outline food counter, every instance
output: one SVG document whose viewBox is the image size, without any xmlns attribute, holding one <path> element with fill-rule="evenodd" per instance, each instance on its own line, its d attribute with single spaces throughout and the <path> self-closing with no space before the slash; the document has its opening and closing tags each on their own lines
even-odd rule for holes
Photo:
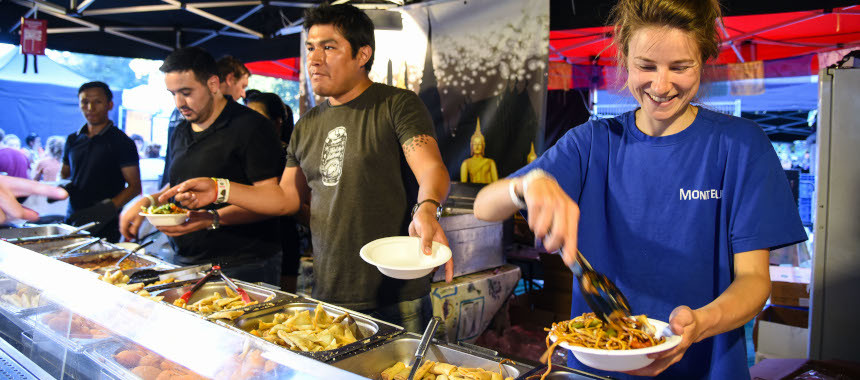
<svg viewBox="0 0 860 380">
<path fill-rule="evenodd" d="M 230 292 L 221 281 L 210 281 L 191 297 L 184 306 L 177 299 L 191 287 L 195 280 L 144 287 L 145 292 L 115 279 L 123 279 L 109 266 L 120 248 L 102 241 L 80 249 L 70 255 L 65 253 L 86 243 L 70 242 L 82 236 L 30 239 L 27 244 L 17 240 L 0 241 L 0 336 L 4 341 L 0 348 L 9 355 L 24 356 L 39 367 L 32 372 L 42 371 L 56 378 L 87 379 L 230 379 L 234 378 L 345 379 L 382 378 L 381 373 L 399 361 L 408 364 L 419 338 L 397 326 L 329 304 L 253 284 L 236 281 L 256 303 L 228 310 L 192 308 L 205 300 L 211 305 L 228 305 Z M 507 378 L 523 378 L 533 367 L 511 362 L 500 365 L 502 359 L 495 354 L 458 345 L 435 342 L 428 352 L 428 359 L 458 366 L 500 372 Z M 174 267 L 154 257 L 135 254 L 127 271 L 145 268 L 169 268 Z M 313 337 L 305 334 L 314 329 Z"/>
</svg>

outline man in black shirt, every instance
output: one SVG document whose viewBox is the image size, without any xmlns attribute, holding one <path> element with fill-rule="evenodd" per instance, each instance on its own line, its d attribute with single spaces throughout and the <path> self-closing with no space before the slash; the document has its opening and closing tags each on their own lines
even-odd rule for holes
<svg viewBox="0 0 860 380">
<path fill-rule="evenodd" d="M 169 140 L 166 157 L 164 177 L 168 179 L 168 185 L 196 177 L 218 177 L 249 185 L 277 184 L 284 161 L 277 138 L 269 121 L 254 111 L 224 97 L 219 88 L 220 83 L 215 61 L 208 53 L 199 48 L 184 48 L 175 51 L 166 58 L 161 68 L 165 75 L 165 82 L 185 120 L 176 127 Z M 188 212 L 188 219 L 183 225 L 157 228 L 170 237 L 176 254 L 174 259 L 177 264 L 186 265 L 210 262 L 222 264 L 223 271 L 230 276 L 251 282 L 262 281 L 274 284 L 279 282 L 281 263 L 281 248 L 278 236 L 278 220 L 236 207 L 219 204 Z M 135 237 L 144 218 L 137 214 L 141 206 L 149 206 L 155 203 L 161 192 L 146 196 L 123 213 L 120 222 L 121 232 L 128 240 Z"/>
<path fill-rule="evenodd" d="M 76 132 L 68 135 L 64 150 L 61 177 L 72 180 L 66 187 L 70 197 L 67 213 L 67 222 L 73 225 L 80 225 L 95 221 L 100 223 L 89 231 L 96 236 L 103 237 L 113 242 L 118 241 L 120 237 L 117 218 L 122 207 L 141 192 L 141 186 L 137 151 L 134 142 L 108 119 L 108 111 L 113 108 L 112 93 L 107 84 L 100 82 L 90 82 L 81 86 L 78 92 L 80 109 L 88 122 Z"/>
</svg>

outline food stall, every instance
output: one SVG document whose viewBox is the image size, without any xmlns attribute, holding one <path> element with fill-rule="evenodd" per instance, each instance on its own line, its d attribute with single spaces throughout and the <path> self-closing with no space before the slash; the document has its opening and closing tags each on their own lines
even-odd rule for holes
<svg viewBox="0 0 860 380">
<path fill-rule="evenodd" d="M 232 292 L 224 280 L 214 278 L 190 295 L 186 304 L 178 300 L 206 273 L 199 271 L 176 281 L 156 285 L 128 283 L 130 274 L 143 269 L 168 270 L 177 268 L 152 256 L 134 253 L 122 263 L 123 273 L 116 271 L 118 253 L 129 253 L 119 247 L 101 240 L 93 240 L 85 234 L 38 236 L 24 229 L 16 232 L 8 229 L 0 247 L 0 349 L 2 371 L 13 370 L 27 378 L 117 379 L 220 378 L 315 378 L 340 379 L 383 378 L 382 372 L 401 363 L 408 365 L 419 342 L 420 336 L 404 332 L 403 328 L 340 307 L 257 284 L 234 281 L 237 286 L 246 291 L 251 301 L 230 310 Z M 504 360 L 493 352 L 435 341 L 427 352 L 427 360 L 455 365 L 453 369 L 494 371 L 506 378 L 525 378 L 541 369 Z M 314 338 L 290 334 L 302 332 L 297 327 L 304 316 L 316 333 L 330 332 L 331 345 L 309 347 Z M 561 369 L 554 378 L 597 378 Z M 206 311 L 200 306 L 204 299 L 211 301 Z"/>
</svg>

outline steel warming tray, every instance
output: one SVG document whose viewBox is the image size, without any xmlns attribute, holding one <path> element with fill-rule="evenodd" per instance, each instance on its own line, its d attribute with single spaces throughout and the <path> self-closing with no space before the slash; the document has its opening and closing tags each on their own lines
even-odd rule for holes
<svg viewBox="0 0 860 380">
<path fill-rule="evenodd" d="M 114 268 L 117 261 L 128 253 L 127 251 L 118 250 L 105 252 L 78 254 L 57 258 L 59 260 L 78 267 L 95 271 L 101 273 L 106 268 Z M 125 270 L 150 267 L 156 266 L 157 262 L 133 253 L 121 263 L 121 269 Z"/>
<path fill-rule="evenodd" d="M 271 323 L 277 313 L 288 313 L 293 314 L 307 310 L 312 314 L 319 303 L 328 315 L 335 318 L 347 313 L 355 320 L 358 329 L 363 337 L 357 341 L 332 350 L 312 352 L 292 351 L 321 361 L 328 361 L 359 349 L 365 346 L 388 338 L 402 332 L 402 328 L 379 320 L 332 305 L 303 299 L 298 302 L 288 303 L 275 307 L 249 312 L 233 321 L 218 321 L 225 325 L 238 329 L 250 335 L 249 331 L 257 328 L 260 321 Z"/>
<path fill-rule="evenodd" d="M 91 242 L 95 238 L 88 236 L 75 235 L 71 236 L 66 236 L 43 238 L 39 238 L 34 240 L 20 241 L 8 241 L 22 247 L 48 256 L 55 257 L 66 255 L 68 251 L 72 250 L 84 244 Z M 104 241 L 99 241 L 94 244 L 82 249 L 76 253 L 92 253 L 112 251 L 120 248 Z"/>
<path fill-rule="evenodd" d="M 399 362 L 403 362 L 408 365 L 414 356 L 420 341 L 420 336 L 410 333 L 406 333 L 374 347 L 369 347 L 367 350 L 333 362 L 332 365 L 350 372 L 373 379 L 381 379 L 381 372 Z M 477 352 L 472 352 L 462 347 L 458 347 L 442 343 L 431 343 L 427 351 L 425 358 L 429 360 L 451 364 L 459 367 L 478 368 L 494 371 L 499 371 L 499 363 L 502 358 L 494 357 Z M 532 367 L 521 364 L 504 363 L 502 367 L 504 376 L 516 378 L 529 371 Z"/>
<path fill-rule="evenodd" d="M 549 380 L 612 380 L 612 378 L 598 376 L 582 371 L 573 369 L 555 364 L 553 364 L 549 375 L 544 379 Z M 546 370 L 546 365 L 540 365 L 517 379 L 538 379 Z"/>
<path fill-rule="evenodd" d="M 240 281 L 234 281 L 240 288 L 244 289 L 252 300 L 260 302 L 258 304 L 230 310 L 243 310 L 247 311 L 270 307 L 275 305 L 280 302 L 288 302 L 290 297 L 282 293 Z M 190 305 L 217 292 L 223 296 L 227 296 L 225 289 L 226 285 L 224 281 L 212 281 L 204 284 L 196 291 L 186 304 Z M 158 291 L 150 291 L 151 295 L 164 297 L 163 301 L 172 305 L 174 301 L 182 297 L 182 295 L 193 287 L 194 282 L 184 282 L 177 286 L 169 287 L 166 289 Z M 212 313 L 200 314 L 206 316 Z M 184 311 L 193 312 L 191 311 L 183 308 Z"/>
<path fill-rule="evenodd" d="M 47 224 L 43 225 L 29 225 L 18 228 L 14 228 L 0 229 L 0 239 L 15 240 L 27 240 L 40 237 L 50 237 L 66 235 L 76 229 L 76 227 L 63 224 Z M 82 231 L 75 235 L 88 235 L 87 231 Z"/>
</svg>

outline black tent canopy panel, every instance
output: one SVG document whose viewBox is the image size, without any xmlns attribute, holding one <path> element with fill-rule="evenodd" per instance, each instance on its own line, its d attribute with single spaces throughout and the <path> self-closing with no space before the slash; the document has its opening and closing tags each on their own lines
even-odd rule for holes
<svg viewBox="0 0 860 380">
<path fill-rule="evenodd" d="M 20 39 L 18 26 L 22 17 L 31 17 L 35 7 L 37 18 L 49 20 L 48 48 L 93 54 L 139 58 L 161 59 L 177 46 L 201 46 L 217 56 L 231 54 L 244 61 L 270 60 L 298 56 L 300 47 L 298 34 L 304 9 L 320 5 L 324 0 L 279 1 L 275 0 L 37 0 L 0 0 L 0 42 L 17 44 Z M 604 25 L 614 1 L 594 0 L 550 0 L 550 29 L 561 30 Z M 725 15 L 744 15 L 832 8 L 856 4 L 854 0 L 821 0 L 813 2 L 806 0 L 721 0 Z M 411 6 L 417 4 L 435 4 L 454 0 L 335 0 L 334 3 L 348 2 L 366 9 L 388 9 L 398 6 Z"/>
</svg>

